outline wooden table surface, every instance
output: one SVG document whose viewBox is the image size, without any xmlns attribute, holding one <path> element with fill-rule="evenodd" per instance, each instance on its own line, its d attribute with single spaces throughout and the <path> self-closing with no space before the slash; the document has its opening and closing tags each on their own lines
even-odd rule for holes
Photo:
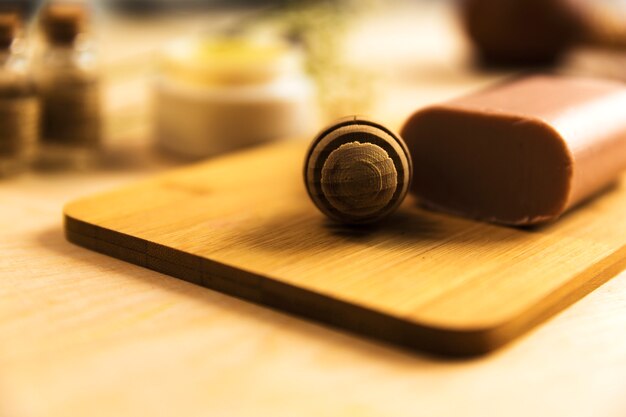
<svg viewBox="0 0 626 417">
<path fill-rule="evenodd" d="M 135 121 L 109 122 L 108 149 L 103 170 L 86 173 L 31 174 L 0 182 L 0 391 L 0 417 L 69 416 L 377 416 L 625 416 L 626 405 L 626 273 L 622 273 L 540 327 L 494 354 L 470 360 L 452 360 L 411 353 L 264 308 L 69 244 L 62 235 L 61 208 L 68 200 L 143 178 L 177 164 L 151 150 L 140 114 Z M 415 51 L 432 51 L 432 59 L 407 62 L 408 73 L 386 84 L 393 97 L 373 111 L 393 124 L 405 116 L 410 107 L 463 92 L 499 76 L 458 72 L 426 39 L 418 39 Z M 145 85 L 130 89 L 131 82 L 112 88 L 108 101 L 116 113 L 126 115 L 145 95 Z M 417 25 L 415 20 L 402 15 L 385 23 L 391 28 L 383 38 L 392 41 L 399 31 Z M 447 42 L 442 30 L 435 26 L 437 42 Z"/>
</svg>

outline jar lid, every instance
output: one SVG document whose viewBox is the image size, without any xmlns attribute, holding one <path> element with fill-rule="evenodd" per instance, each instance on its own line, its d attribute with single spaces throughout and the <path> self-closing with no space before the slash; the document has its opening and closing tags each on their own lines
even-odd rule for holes
<svg viewBox="0 0 626 417">
<path fill-rule="evenodd" d="M 301 65 L 301 58 L 297 48 L 279 39 L 259 39 L 251 37 L 237 36 L 184 39 L 171 44 L 162 52 L 160 62 L 160 69 L 163 74 L 186 82 L 203 85 L 228 86 L 258 84 L 269 82 L 282 75 L 300 71 Z"/>
</svg>

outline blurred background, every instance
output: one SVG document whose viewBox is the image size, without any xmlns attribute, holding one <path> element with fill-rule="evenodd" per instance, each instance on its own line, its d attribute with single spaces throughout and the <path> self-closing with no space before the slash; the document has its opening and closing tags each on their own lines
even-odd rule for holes
<svg viewBox="0 0 626 417">
<path fill-rule="evenodd" d="M 408 115 L 425 104 L 444 100 L 523 71 L 546 71 L 626 80 L 626 2 L 614 0 L 311 0 L 297 1 L 153 0 L 69 1 L 0 0 L 0 39 L 3 68 L 0 77 L 0 171 L 4 178 L 32 170 L 44 173 L 159 169 L 276 140 L 309 140 L 318 129 L 336 118 L 351 114 L 365 114 L 397 129 Z"/>
</svg>

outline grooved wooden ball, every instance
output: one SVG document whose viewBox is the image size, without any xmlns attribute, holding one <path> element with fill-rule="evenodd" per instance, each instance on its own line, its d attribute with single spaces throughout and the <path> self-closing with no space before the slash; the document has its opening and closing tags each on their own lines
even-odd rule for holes
<svg viewBox="0 0 626 417">
<path fill-rule="evenodd" d="M 305 184 L 309 195 L 317 207 L 330 218 L 345 223 L 371 223 L 380 220 L 393 212 L 400 204 L 407 194 L 412 176 L 412 165 L 408 150 L 402 139 L 380 124 L 360 117 L 352 116 L 340 120 L 320 132 L 313 141 L 307 153 L 304 170 Z"/>
</svg>

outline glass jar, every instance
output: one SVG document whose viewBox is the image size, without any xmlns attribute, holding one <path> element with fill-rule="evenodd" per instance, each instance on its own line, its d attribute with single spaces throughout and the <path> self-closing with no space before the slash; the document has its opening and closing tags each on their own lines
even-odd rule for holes
<svg viewBox="0 0 626 417">
<path fill-rule="evenodd" d="M 186 39 L 174 43 L 161 53 L 159 72 L 153 85 L 153 101 L 155 136 L 160 148 L 177 155 L 189 158 L 199 158 L 212 156 L 246 147 L 279 139 L 303 137 L 310 135 L 317 118 L 313 85 L 302 69 L 300 53 L 297 48 L 279 39 L 239 35 L 233 36 Z"/>
<path fill-rule="evenodd" d="M 6 176 L 24 171 L 31 163 L 35 153 L 38 135 L 39 108 L 34 89 L 28 74 L 28 63 L 23 50 L 23 45 L 17 37 L 19 21 L 17 15 L 1 13 L 0 18 L 0 176 Z"/>
<path fill-rule="evenodd" d="M 89 168 L 95 161 L 101 141 L 101 127 L 99 75 L 94 46 L 85 33 L 86 11 L 80 4 L 51 4 L 42 14 L 42 25 L 45 41 L 36 58 L 36 84 L 41 103 L 41 141 L 40 164 L 45 167 L 66 167 Z"/>
</svg>

